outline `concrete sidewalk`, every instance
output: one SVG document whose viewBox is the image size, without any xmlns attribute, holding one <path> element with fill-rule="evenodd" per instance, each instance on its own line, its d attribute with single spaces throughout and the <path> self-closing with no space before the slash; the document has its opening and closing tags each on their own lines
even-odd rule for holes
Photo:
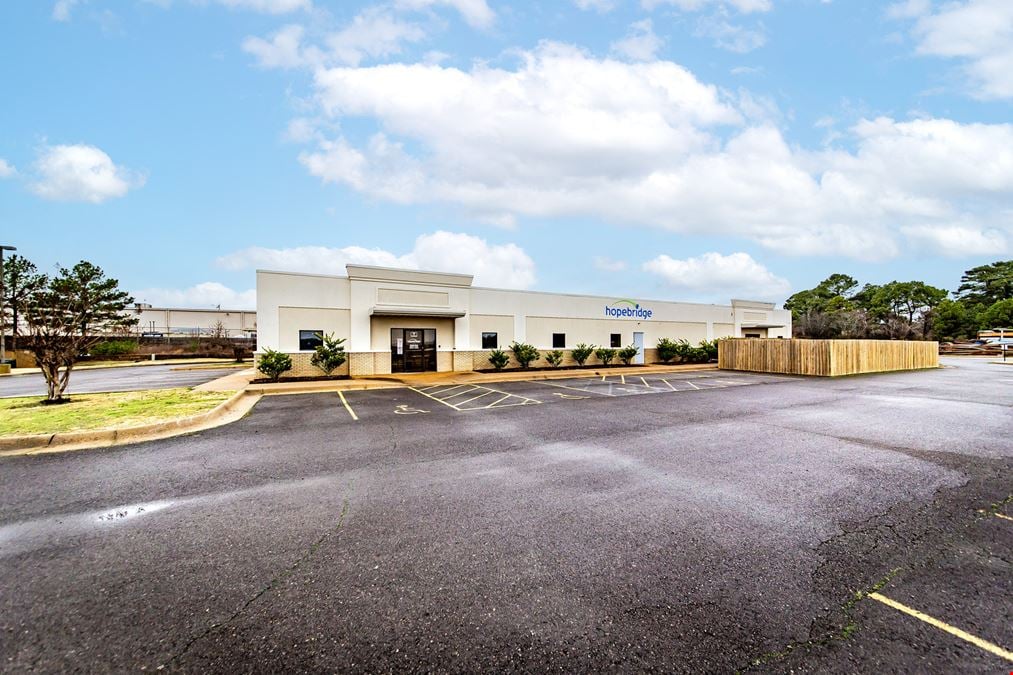
<svg viewBox="0 0 1013 675">
<path fill-rule="evenodd" d="M 659 365 L 646 366 L 596 367 L 581 369 L 539 370 L 480 373 L 471 371 L 457 372 L 436 372 L 382 375 L 335 380 L 249 384 L 246 388 L 247 392 L 267 395 L 326 392 L 405 387 L 423 387 L 440 385 L 481 384 L 504 382 L 595 377 L 621 375 L 641 375 L 675 373 L 690 371 L 717 370 L 717 364 Z M 234 390 L 237 386 L 228 386 L 223 389 L 211 389 L 219 383 L 253 371 L 244 371 L 197 388 L 213 390 Z"/>
<path fill-rule="evenodd" d="M 174 370 L 190 370 L 214 367 L 227 368 L 238 364 L 232 359 L 202 358 L 176 359 L 126 361 L 118 362 L 103 362 L 91 364 L 87 362 L 75 364 L 74 371 L 81 371 L 146 366 L 180 366 Z M 7 376 L 27 375 L 41 373 L 38 366 L 26 368 L 13 368 Z"/>
</svg>

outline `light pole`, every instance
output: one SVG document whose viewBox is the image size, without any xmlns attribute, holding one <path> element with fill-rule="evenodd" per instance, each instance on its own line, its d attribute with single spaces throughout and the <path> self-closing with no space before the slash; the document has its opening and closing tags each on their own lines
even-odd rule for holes
<svg viewBox="0 0 1013 675">
<path fill-rule="evenodd" d="M 5 251 L 17 251 L 16 247 L 4 245 L 0 245 L 0 364 L 4 363 L 6 359 L 5 346 L 5 331 L 4 320 L 5 316 L 4 295 L 3 257 Z M 12 327 L 16 331 L 17 327 Z"/>
</svg>

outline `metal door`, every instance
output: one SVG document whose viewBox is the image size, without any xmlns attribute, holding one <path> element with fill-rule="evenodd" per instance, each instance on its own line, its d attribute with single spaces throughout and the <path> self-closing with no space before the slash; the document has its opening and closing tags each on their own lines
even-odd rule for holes
<svg viewBox="0 0 1013 675">
<path fill-rule="evenodd" d="M 634 346 L 636 346 L 638 351 L 636 356 L 633 362 L 636 364 L 644 364 L 644 332 L 633 332 Z"/>
</svg>

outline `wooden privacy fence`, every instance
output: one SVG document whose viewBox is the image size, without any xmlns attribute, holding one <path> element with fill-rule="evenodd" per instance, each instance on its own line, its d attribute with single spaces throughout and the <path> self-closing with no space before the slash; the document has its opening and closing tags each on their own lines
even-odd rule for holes
<svg viewBox="0 0 1013 675">
<path fill-rule="evenodd" d="M 837 376 L 867 373 L 934 368 L 939 366 L 937 342 L 916 341 L 778 339 L 734 338 L 719 341 L 719 369 L 817 376 Z"/>
</svg>

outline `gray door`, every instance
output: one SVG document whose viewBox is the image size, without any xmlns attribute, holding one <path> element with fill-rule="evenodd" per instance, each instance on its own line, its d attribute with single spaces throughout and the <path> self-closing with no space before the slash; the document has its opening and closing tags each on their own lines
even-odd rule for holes
<svg viewBox="0 0 1013 675">
<path fill-rule="evenodd" d="M 644 364 L 644 332 L 633 332 L 633 339 L 634 346 L 637 346 L 638 352 L 633 362 L 636 364 Z"/>
</svg>

